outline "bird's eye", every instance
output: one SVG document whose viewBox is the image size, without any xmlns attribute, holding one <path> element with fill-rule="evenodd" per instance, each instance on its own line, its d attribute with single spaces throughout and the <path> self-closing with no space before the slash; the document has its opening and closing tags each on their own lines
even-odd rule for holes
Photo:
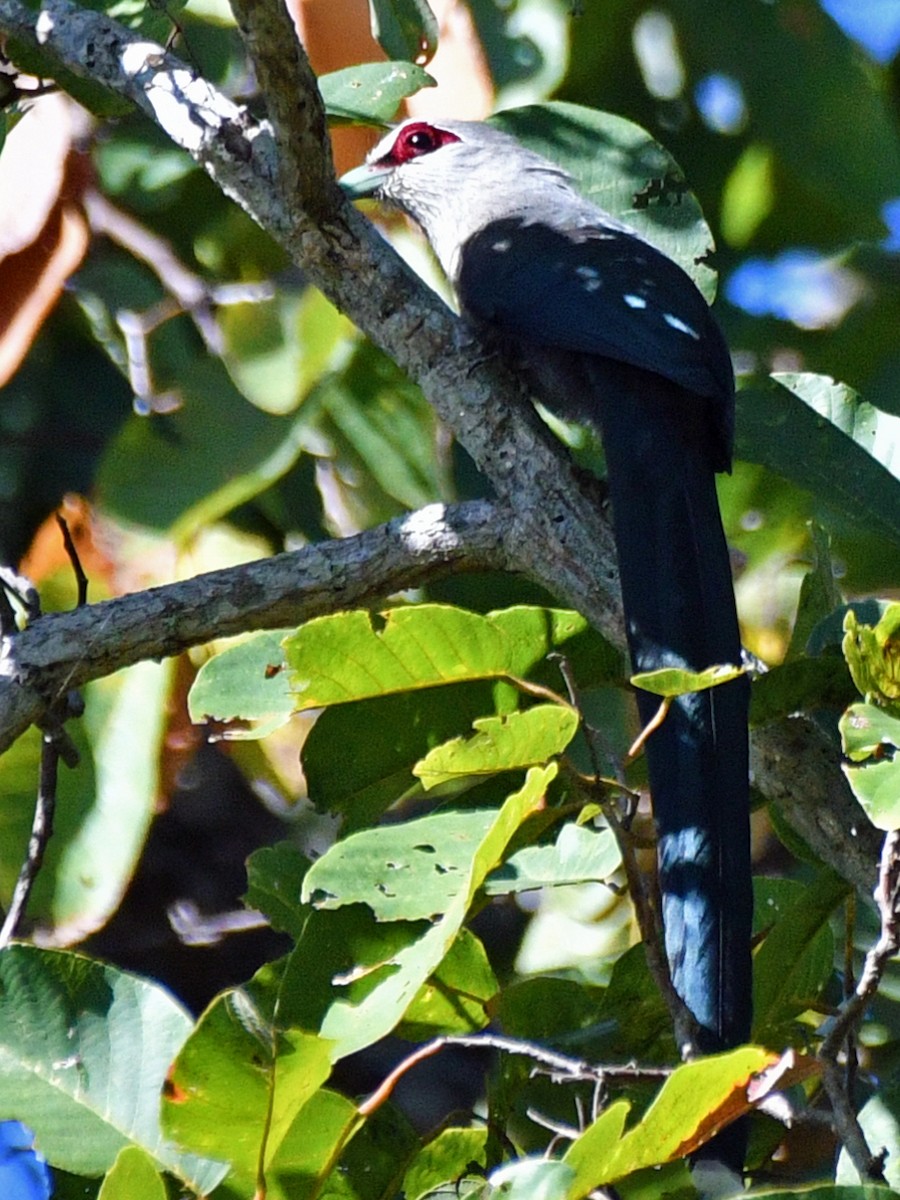
<svg viewBox="0 0 900 1200">
<path fill-rule="evenodd" d="M 406 144 L 407 148 L 413 150 L 417 153 L 426 153 L 436 148 L 435 141 L 432 131 L 431 130 L 415 130 L 411 132 L 406 140 Z"/>
<path fill-rule="evenodd" d="M 400 130 L 391 148 L 382 161 L 387 165 L 396 166 L 431 153 L 449 143 L 459 141 L 459 137 L 448 130 L 422 122 L 418 122 L 406 126 Z"/>
</svg>

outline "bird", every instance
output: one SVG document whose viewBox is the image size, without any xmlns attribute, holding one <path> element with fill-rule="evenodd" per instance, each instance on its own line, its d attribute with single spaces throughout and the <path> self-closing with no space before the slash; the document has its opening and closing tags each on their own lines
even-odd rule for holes
<svg viewBox="0 0 900 1200">
<path fill-rule="evenodd" d="M 551 412 L 598 431 L 602 442 L 629 653 L 635 674 L 672 666 L 694 671 L 741 662 L 742 648 L 728 551 L 716 491 L 716 473 L 731 470 L 734 428 L 734 375 L 727 344 L 702 294 L 684 270 L 633 227 L 584 198 L 567 171 L 489 123 L 411 118 L 392 128 L 340 185 L 351 198 L 370 196 L 401 210 L 421 227 L 457 297 L 461 316 L 499 345 L 521 373 L 533 397 Z M 696 1022 L 696 1052 L 710 1053 L 742 1045 L 750 1038 L 752 888 L 749 833 L 748 680 L 743 674 L 720 686 L 679 696 L 646 741 L 645 750 L 658 849 L 658 876 L 665 947 L 672 984 Z M 737 1173 L 743 1166 L 747 1133 L 740 1122 L 723 1130 L 699 1153 Z M 659 698 L 637 688 L 637 711 L 646 728 L 657 713 Z"/>
</svg>

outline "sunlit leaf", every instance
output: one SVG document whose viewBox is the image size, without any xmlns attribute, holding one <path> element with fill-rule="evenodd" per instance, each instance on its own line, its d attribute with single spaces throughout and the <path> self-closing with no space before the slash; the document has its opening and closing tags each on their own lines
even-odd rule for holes
<svg viewBox="0 0 900 1200">
<path fill-rule="evenodd" d="M 747 1108 L 747 1088 L 754 1076 L 777 1060 L 777 1056 L 759 1047 L 746 1047 L 686 1064 L 673 1071 L 638 1124 L 622 1134 L 630 1106 L 625 1100 L 614 1103 L 570 1146 L 563 1159 L 577 1174 L 567 1194 L 568 1200 L 579 1200 L 594 1189 L 640 1169 L 687 1155 L 704 1142 L 726 1122 L 736 1117 Z"/>
<path fill-rule="evenodd" d="M 710 689 L 737 678 L 744 673 L 744 668 L 738 665 L 723 664 L 718 666 L 712 666 L 701 672 L 694 672 L 677 668 L 664 668 L 632 676 L 631 682 L 634 686 L 663 697 L 674 697 Z"/>
<path fill-rule="evenodd" d="M 413 772 L 421 781 L 426 790 L 455 778 L 487 774 L 540 764 L 563 752 L 578 730 L 579 716 L 574 710 L 558 705 L 539 705 L 503 716 L 479 718 L 474 722 L 475 734 L 470 737 L 461 737 L 437 747 L 413 767 Z"/>
<path fill-rule="evenodd" d="M 372 124 L 387 123 L 394 117 L 401 102 L 423 88 L 436 86 L 435 80 L 415 62 L 395 61 L 386 63 L 369 63 L 347 68 L 319 77 L 318 82 L 329 118 L 337 122 Z"/>
<path fill-rule="evenodd" d="M 97 1176 L 110 1169 L 124 1146 L 140 1146 L 158 1167 L 172 1173 L 200 1192 L 210 1191 L 225 1173 L 219 1164 L 180 1152 L 163 1138 L 159 1116 L 159 1097 L 169 1065 L 191 1030 L 191 1018 L 162 987 L 83 956 L 14 943 L 0 952 L 0 1108 L 26 1112 L 48 1163 L 74 1173 Z"/>
</svg>

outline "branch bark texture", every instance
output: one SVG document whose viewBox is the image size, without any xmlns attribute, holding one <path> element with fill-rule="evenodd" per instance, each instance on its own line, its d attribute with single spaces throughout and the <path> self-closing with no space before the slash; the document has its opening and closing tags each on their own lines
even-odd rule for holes
<svg viewBox="0 0 900 1200">
<path fill-rule="evenodd" d="M 445 569 L 489 565 L 524 572 L 586 615 L 612 642 L 625 645 L 611 531 L 597 482 L 584 476 L 524 400 L 519 380 L 398 258 L 370 224 L 345 203 L 333 179 L 322 108 L 314 77 L 281 0 L 233 0 L 232 5 L 268 103 L 269 121 L 257 122 L 171 54 L 127 31 L 101 13 L 80 9 L 69 0 L 45 0 L 39 13 L 17 0 L 0 0 L 0 31 L 11 41 L 40 49 L 62 66 L 130 100 L 203 166 L 216 182 L 284 247 L 309 280 L 410 374 L 494 487 L 499 506 L 481 515 L 451 556 L 398 551 L 398 523 L 346 545 L 325 546 L 192 581 L 40 622 L 14 639 L 0 665 L 0 749 L 40 715 L 41 704 L 63 689 L 145 657 L 160 657 L 227 632 L 289 624 L 338 607 L 370 603 Z M 776 800 L 813 848 L 868 898 L 878 858 L 878 838 L 857 820 L 855 803 L 836 768 L 835 753 L 807 721 L 780 721 L 755 732 L 753 740 L 755 783 L 767 798 Z M 365 538 L 399 552 L 381 561 Z M 370 548 L 355 560 L 352 546 Z"/>
</svg>

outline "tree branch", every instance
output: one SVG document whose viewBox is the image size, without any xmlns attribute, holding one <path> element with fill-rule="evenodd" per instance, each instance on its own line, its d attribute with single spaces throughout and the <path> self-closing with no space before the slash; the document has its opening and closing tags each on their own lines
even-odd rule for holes
<svg viewBox="0 0 900 1200">
<path fill-rule="evenodd" d="M 597 484 L 583 475 L 523 398 L 521 385 L 512 372 L 410 271 L 371 226 L 344 201 L 331 176 L 323 115 L 315 81 L 280 0 L 235 0 L 233 5 L 266 95 L 271 122 L 258 123 L 179 60 L 94 11 L 79 9 L 68 0 L 44 0 L 39 14 L 18 0 L 0 0 L 0 31 L 7 35 L 7 51 L 15 62 L 17 41 L 132 101 L 207 170 L 217 184 L 281 244 L 314 284 L 412 377 L 494 487 L 502 510 L 492 562 L 527 574 L 584 615 L 619 647 L 625 644 L 613 541 Z M 837 768 L 837 754 L 808 721 L 780 721 L 755 732 L 753 740 L 755 783 L 768 798 L 774 798 L 813 848 L 868 898 L 878 854 L 878 835 L 858 819 L 858 810 Z M 165 601 L 153 600 L 140 620 L 160 622 L 158 634 L 133 629 L 126 660 L 171 653 L 224 631 L 196 614 L 196 594 L 164 590 Z M 269 625 L 286 624 L 337 606 L 370 602 L 411 581 L 399 570 L 392 582 L 374 577 L 331 596 L 295 597 Z M 264 563 L 242 569 L 224 586 L 229 630 L 259 626 L 253 597 Z M 105 638 L 101 670 L 67 662 L 52 625 L 46 642 L 61 656 L 38 654 L 53 694 L 69 673 L 83 681 L 124 664 Z M 22 697 L 5 699 L 7 722 L 0 749 L 39 712 L 37 676 L 30 672 Z M 196 581 L 208 612 L 217 601 L 210 585 Z M 341 557 L 335 547 L 318 547 L 319 555 Z M 234 609 L 236 601 L 249 606 L 243 618 Z M 99 605 L 105 617 L 120 610 Z M 114 603 L 133 606 L 137 597 Z"/>
<path fill-rule="evenodd" d="M 461 570 L 507 569 L 498 529 L 505 519 L 502 512 L 488 502 L 477 501 L 450 507 L 437 504 L 353 537 L 318 544 L 260 561 L 203 574 L 192 579 L 65 612 L 39 617 L 28 628 L 0 640 L 0 752 L 73 688 L 142 660 L 162 658 L 217 638 L 254 630 L 293 626 L 316 615 L 378 603 L 391 594 Z"/>
</svg>

